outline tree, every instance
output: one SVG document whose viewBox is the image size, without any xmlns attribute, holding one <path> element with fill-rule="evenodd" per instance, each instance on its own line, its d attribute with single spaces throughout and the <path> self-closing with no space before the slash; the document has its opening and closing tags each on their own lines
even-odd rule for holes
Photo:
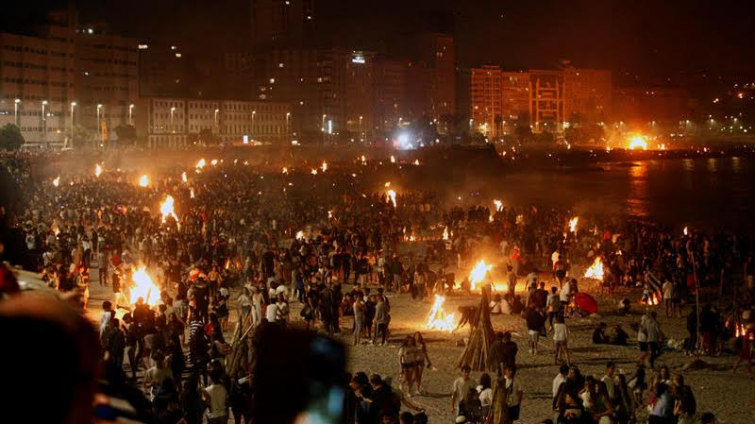
<svg viewBox="0 0 755 424">
<path fill-rule="evenodd" d="M 126 144 L 123 142 L 133 142 L 136 140 L 137 136 L 135 127 L 132 125 L 120 125 L 115 127 L 115 131 L 119 144 Z"/>
<path fill-rule="evenodd" d="M 81 148 L 85 146 L 88 142 L 92 140 L 92 134 L 89 130 L 84 127 L 80 125 L 76 125 L 71 129 L 68 130 L 69 147 L 76 148 Z"/>
<path fill-rule="evenodd" d="M 18 150 L 25 142 L 24 138 L 20 131 L 19 127 L 13 124 L 7 124 L 0 129 L 0 150 Z"/>
</svg>

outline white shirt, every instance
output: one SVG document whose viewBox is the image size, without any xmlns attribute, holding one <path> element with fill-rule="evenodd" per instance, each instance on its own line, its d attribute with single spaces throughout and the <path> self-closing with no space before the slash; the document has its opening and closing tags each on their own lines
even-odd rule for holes
<svg viewBox="0 0 755 424">
<path fill-rule="evenodd" d="M 267 305 L 266 312 L 266 318 L 268 322 L 273 323 L 277 321 L 277 317 L 278 307 L 275 303 Z"/>
<path fill-rule="evenodd" d="M 227 400 L 228 394 L 225 388 L 222 384 L 213 384 L 205 389 L 210 398 L 210 402 L 208 414 L 207 413 L 208 418 L 218 418 L 228 415 L 228 411 Z"/>
<path fill-rule="evenodd" d="M 606 375 L 600 380 L 606 385 L 607 392 L 609 399 L 613 399 L 614 398 L 615 388 L 615 384 L 614 377 Z"/>
<path fill-rule="evenodd" d="M 479 399 L 482 407 L 490 406 L 492 405 L 493 397 L 493 392 L 491 388 L 482 389 L 482 386 L 478 386 L 477 389 L 479 393 Z"/>
<path fill-rule="evenodd" d="M 523 392 L 523 390 L 517 378 L 509 379 L 505 377 L 505 386 L 509 391 L 510 395 L 507 399 L 507 406 L 511 407 L 519 405 L 518 393 Z"/>
<path fill-rule="evenodd" d="M 569 300 L 571 296 L 571 288 L 570 284 L 566 283 L 568 284 L 564 284 L 560 292 L 560 301 L 563 302 L 569 302 Z"/>
<path fill-rule="evenodd" d="M 558 251 L 554 251 L 551 256 L 552 264 L 554 264 L 558 261 L 560 257 L 560 253 Z"/>
<path fill-rule="evenodd" d="M 552 388 L 553 398 L 555 398 L 562 383 L 566 382 L 566 377 L 559 373 L 554 379 Z"/>
<path fill-rule="evenodd" d="M 555 323 L 554 326 L 554 333 L 553 340 L 557 342 L 560 342 L 567 341 L 568 333 L 566 325 L 563 323 Z"/>
</svg>

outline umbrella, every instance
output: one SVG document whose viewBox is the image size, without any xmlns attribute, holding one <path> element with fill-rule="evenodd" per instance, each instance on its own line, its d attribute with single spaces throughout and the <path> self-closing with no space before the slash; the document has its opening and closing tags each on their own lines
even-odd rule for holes
<svg viewBox="0 0 755 424">
<path fill-rule="evenodd" d="M 576 307 L 586 312 L 591 315 L 597 313 L 598 309 L 598 305 L 596 300 L 587 293 L 579 292 L 575 295 L 574 302 Z"/>
</svg>

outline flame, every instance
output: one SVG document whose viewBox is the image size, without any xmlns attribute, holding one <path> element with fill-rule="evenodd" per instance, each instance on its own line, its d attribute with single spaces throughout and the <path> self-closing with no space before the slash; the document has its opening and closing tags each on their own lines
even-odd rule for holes
<svg viewBox="0 0 755 424">
<path fill-rule="evenodd" d="M 475 290 L 478 283 L 482 282 L 488 272 L 492 270 L 492 265 L 486 264 L 484 260 L 480 260 L 470 272 L 469 277 L 471 288 L 471 290 Z"/>
<path fill-rule="evenodd" d="M 640 304 L 644 304 L 650 306 L 656 306 L 660 304 L 663 298 L 662 295 L 663 294 L 659 291 L 655 291 L 650 294 L 650 295 L 646 301 L 640 300 Z"/>
<path fill-rule="evenodd" d="M 218 162 L 218 160 L 216 159 L 212 159 L 210 163 L 211 163 L 212 166 L 216 166 Z"/>
<path fill-rule="evenodd" d="M 60 231 L 60 230 L 57 224 L 53 224 L 51 228 L 53 232 L 56 237 L 59 235 Z"/>
<path fill-rule="evenodd" d="M 287 175 L 288 173 L 289 172 L 287 167 L 283 167 L 282 170 L 282 174 L 283 174 Z"/>
<path fill-rule="evenodd" d="M 579 217 L 574 217 L 569 221 L 569 225 L 570 231 L 571 232 L 576 234 L 576 231 L 579 220 Z"/>
<path fill-rule="evenodd" d="M 449 240 L 449 234 L 448 227 L 445 227 L 443 232 L 442 239 L 445 240 Z"/>
<path fill-rule="evenodd" d="M 502 211 L 503 207 L 503 204 L 501 200 L 495 199 L 493 202 L 495 206 L 496 211 Z"/>
<path fill-rule="evenodd" d="M 688 227 L 685 226 L 683 230 L 684 237 L 685 236 L 689 235 L 688 234 Z"/>
<path fill-rule="evenodd" d="M 174 199 L 172 196 L 168 195 L 165 200 L 160 206 L 160 210 L 162 217 L 162 223 L 165 223 L 168 216 L 173 217 L 178 223 L 178 218 L 175 214 L 174 209 Z"/>
<path fill-rule="evenodd" d="M 391 163 L 395 163 L 396 161 L 394 156 L 392 154 L 390 157 L 390 161 Z"/>
<path fill-rule="evenodd" d="M 454 330 L 454 314 L 446 314 L 443 310 L 442 306 L 445 301 L 445 297 L 436 294 L 433 306 L 428 316 L 425 326 L 427 329 L 451 332 Z"/>
<path fill-rule="evenodd" d="M 300 231 L 297 232 L 295 238 L 298 240 L 302 240 L 304 237 L 304 232 L 300 230 Z"/>
<path fill-rule="evenodd" d="M 736 323 L 735 328 L 735 337 L 738 338 L 742 337 L 746 337 L 748 332 L 746 328 L 743 323 Z"/>
<path fill-rule="evenodd" d="M 197 163 L 195 167 L 200 170 L 204 168 L 206 164 L 206 160 L 203 158 L 201 158 Z"/>
<path fill-rule="evenodd" d="M 189 178 L 186 175 L 186 171 L 185 171 L 181 173 L 181 181 L 187 183 L 189 182 Z"/>
<path fill-rule="evenodd" d="M 419 160 L 418 159 L 414 159 L 416 160 L 413 163 L 414 165 L 419 166 L 420 164 Z"/>
<path fill-rule="evenodd" d="M 99 178 L 99 177 L 102 173 L 102 168 L 100 164 L 96 164 L 95 170 L 94 171 L 95 177 Z"/>
<path fill-rule="evenodd" d="M 386 182 L 384 185 L 385 188 L 389 188 L 391 186 L 391 182 Z"/>
<path fill-rule="evenodd" d="M 395 191 L 391 189 L 392 190 L 388 190 L 387 194 L 388 196 L 388 200 L 391 204 L 392 202 L 394 209 L 397 205 L 396 200 L 396 193 Z"/>
<path fill-rule="evenodd" d="M 592 265 L 585 271 L 584 278 L 590 278 L 597 279 L 603 281 L 604 275 L 603 265 L 602 261 L 600 257 L 596 257 L 596 258 Z"/>
<path fill-rule="evenodd" d="M 647 142 L 644 137 L 640 136 L 635 136 L 630 139 L 629 149 L 634 150 L 640 149 L 645 150 L 647 150 L 648 146 L 647 147 Z"/>
<path fill-rule="evenodd" d="M 57 176 L 56 178 L 52 180 L 52 182 L 53 186 L 58 187 L 60 183 L 60 176 Z"/>
<path fill-rule="evenodd" d="M 333 214 L 332 210 L 328 210 L 328 219 L 333 219 Z"/>
<path fill-rule="evenodd" d="M 133 273 L 132 278 L 133 286 L 131 289 L 130 301 L 133 305 L 140 297 L 144 299 L 145 303 L 151 306 L 155 306 L 160 298 L 160 290 L 153 282 L 151 278 L 147 273 L 145 265 L 142 265 Z"/>
<path fill-rule="evenodd" d="M 362 165 L 367 165 L 366 159 L 364 155 L 361 156 L 361 161 Z"/>
<path fill-rule="evenodd" d="M 318 173 L 317 169 L 313 168 L 311 170 L 311 174 L 313 175 L 317 175 Z"/>
<path fill-rule="evenodd" d="M 146 175 L 142 175 L 139 180 L 139 183 L 138 183 L 140 187 L 148 187 L 149 185 L 149 177 Z"/>
<path fill-rule="evenodd" d="M 491 223 L 495 221 L 494 220 L 493 213 L 491 213 L 490 212 L 489 217 L 488 221 Z"/>
<path fill-rule="evenodd" d="M 193 198 L 191 199 L 195 198 L 195 193 L 193 188 L 191 188 L 190 191 L 190 198 Z"/>
<path fill-rule="evenodd" d="M 323 161 L 323 162 L 320 168 L 322 171 L 323 172 L 327 171 L 328 167 L 328 165 L 326 161 Z"/>
</svg>

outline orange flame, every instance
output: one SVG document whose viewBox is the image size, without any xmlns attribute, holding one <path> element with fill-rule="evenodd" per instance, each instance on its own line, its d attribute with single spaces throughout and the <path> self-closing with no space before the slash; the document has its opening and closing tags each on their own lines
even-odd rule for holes
<svg viewBox="0 0 755 424">
<path fill-rule="evenodd" d="M 445 227 L 443 232 L 442 239 L 445 240 L 449 240 L 449 234 L 448 227 Z"/>
<path fill-rule="evenodd" d="M 425 326 L 427 329 L 451 332 L 454 328 L 453 319 L 454 321 L 454 314 L 446 314 L 442 307 L 446 297 L 435 295 L 435 300 L 432 308 L 426 322 Z"/>
<path fill-rule="evenodd" d="M 139 183 L 138 183 L 140 187 L 148 187 L 149 185 L 149 177 L 146 175 L 142 175 L 139 180 Z"/>
<path fill-rule="evenodd" d="M 390 157 L 390 161 L 391 163 L 395 163 L 396 161 L 394 156 L 392 154 Z"/>
<path fill-rule="evenodd" d="M 496 211 L 502 211 L 503 207 L 503 204 L 501 200 L 495 199 L 493 202 L 495 206 Z"/>
<path fill-rule="evenodd" d="M 160 298 L 160 290 L 153 282 L 146 270 L 146 266 L 142 265 L 133 273 L 132 277 L 133 287 L 131 288 L 130 301 L 133 305 L 141 297 L 149 306 L 155 306 Z"/>
<path fill-rule="evenodd" d="M 183 182 L 186 183 L 188 182 L 188 180 L 186 172 L 185 171 L 183 172 L 181 177 Z"/>
<path fill-rule="evenodd" d="M 320 168 L 323 171 L 321 172 L 326 172 L 328 168 L 328 165 L 326 161 L 323 161 L 323 162 Z"/>
<path fill-rule="evenodd" d="M 56 178 L 52 180 L 52 183 L 54 187 L 58 187 L 60 183 L 60 176 L 57 176 Z"/>
<path fill-rule="evenodd" d="M 318 173 L 317 169 L 313 168 L 312 170 L 311 168 L 311 174 L 313 175 L 317 175 Z"/>
<path fill-rule="evenodd" d="M 585 271 L 584 278 L 590 278 L 597 279 L 603 281 L 604 275 L 603 263 L 600 257 L 596 257 L 596 258 L 592 265 Z"/>
<path fill-rule="evenodd" d="M 99 177 L 102 173 L 102 168 L 100 164 L 96 164 L 95 171 L 94 170 L 95 177 L 99 178 Z"/>
<path fill-rule="evenodd" d="M 416 160 L 412 163 L 416 166 L 419 166 L 420 164 L 420 163 L 418 159 L 414 159 Z"/>
<path fill-rule="evenodd" d="M 174 209 L 174 199 L 172 196 L 168 195 L 163 203 L 160 205 L 160 209 L 162 217 L 162 223 L 165 223 L 168 216 L 173 217 L 178 223 L 178 218 L 175 214 Z"/>
<path fill-rule="evenodd" d="M 477 288 L 477 284 L 481 283 L 484 279 L 487 273 L 492 270 L 492 265 L 486 264 L 484 260 L 480 260 L 470 272 L 469 278 L 471 287 L 471 290 L 475 290 Z"/>
<path fill-rule="evenodd" d="M 364 166 L 368 165 L 367 164 L 366 159 L 364 155 L 362 155 L 361 158 L 361 164 Z"/>
<path fill-rule="evenodd" d="M 576 231 L 579 220 L 579 217 L 574 217 L 569 221 L 569 225 L 570 231 L 571 232 L 576 234 Z"/>
<path fill-rule="evenodd" d="M 391 189 L 392 190 L 388 190 L 387 194 L 388 196 L 388 200 L 391 204 L 392 202 L 394 209 L 397 205 L 396 200 L 396 193 L 395 191 Z"/>
<path fill-rule="evenodd" d="M 287 175 L 288 173 L 289 172 L 287 167 L 283 167 L 282 170 L 282 174 Z"/>
</svg>

